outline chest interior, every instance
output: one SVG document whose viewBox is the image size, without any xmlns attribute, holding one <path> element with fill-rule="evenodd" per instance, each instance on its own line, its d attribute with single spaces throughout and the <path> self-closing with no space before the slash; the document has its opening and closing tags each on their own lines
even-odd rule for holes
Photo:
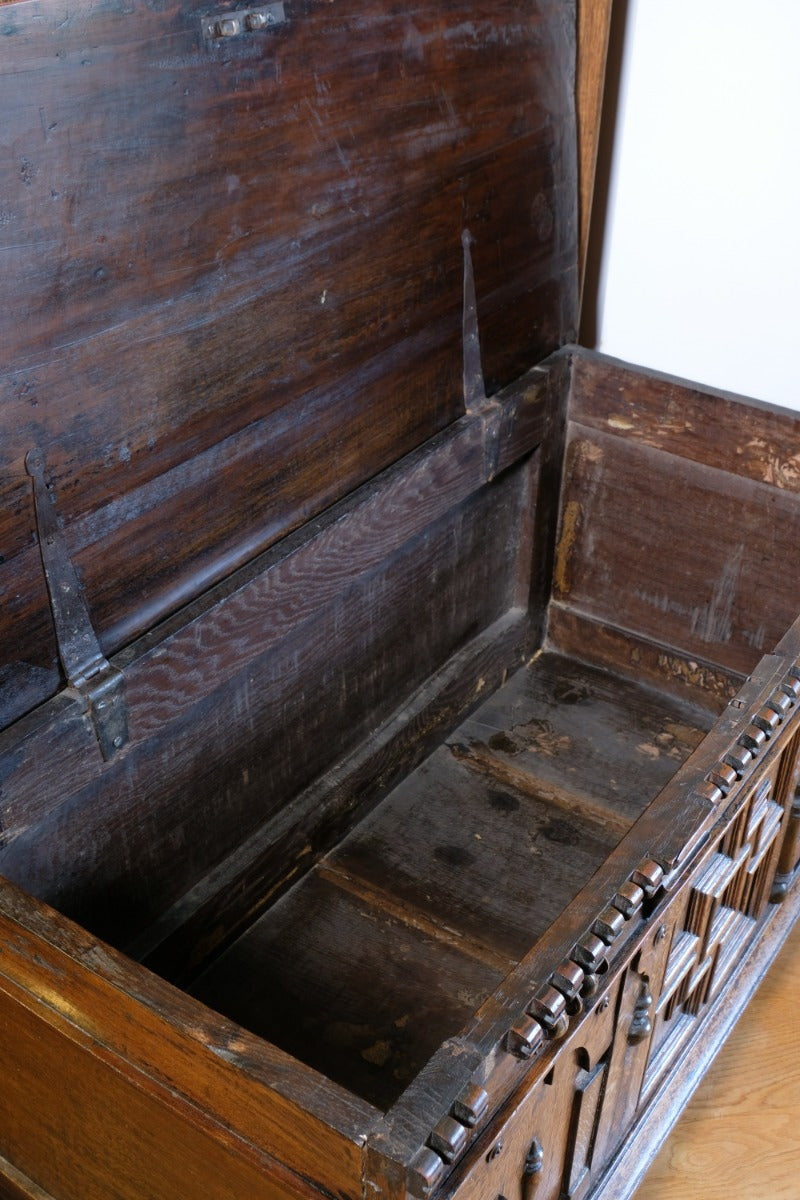
<svg viewBox="0 0 800 1200">
<path fill-rule="evenodd" d="M 23 65 L 0 80 L 11 143 L 7 255 L 20 281 L 19 301 L 0 318 L 9 354 L 0 382 L 9 420 L 3 446 L 2 786 L 0 871 L 43 941 L 91 973 L 98 945 L 111 946 L 112 978 L 138 1012 L 166 1012 L 172 1037 L 225 1060 L 322 1129 L 343 1149 L 312 1165 L 283 1133 L 247 1133 L 306 1185 L 355 1196 L 368 1178 L 387 1195 L 430 1195 L 460 1156 L 427 1135 L 470 1079 L 496 1113 L 525 1085 L 523 1020 L 549 1018 L 530 998 L 624 888 L 642 893 L 626 919 L 648 921 L 672 876 L 712 837 L 722 801 L 765 754 L 773 792 L 751 796 L 747 897 L 719 888 L 723 908 L 742 918 L 713 968 L 724 981 L 765 900 L 792 805 L 796 737 L 779 765 L 768 741 L 794 710 L 796 587 L 800 525 L 793 416 L 607 360 L 573 346 L 579 299 L 574 5 L 496 1 L 481 19 L 457 1 L 404 13 L 367 0 L 346 11 L 310 0 L 218 14 L 171 2 L 127 14 L 111 5 L 81 5 L 65 23 L 35 4 L 3 6 Z M 560 1165 L 546 1167 L 541 1195 L 588 1195 L 590 1146 L 603 1166 L 615 1145 L 595 1106 L 591 1120 L 568 1100 Z M 73 667 L 88 626 L 102 667 L 119 673 L 125 731 L 104 736 L 100 693 Z M 667 978 L 678 997 L 685 945 L 669 958 L 649 942 L 637 982 Z M 749 706 L 775 675 L 787 700 L 752 726 Z M 164 1085 L 198 1098 L 154 1052 L 145 1066 Z M 584 949 L 580 973 L 601 987 L 609 956 Z M 612 1059 L 579 1054 L 582 1096 Z M 43 27 L 59 55 L 59 71 L 40 66 Z M 716 854 L 733 862 L 745 843 L 728 832 Z M 71 583 L 79 594 L 77 626 L 61 619 Z M 26 1162 L 26 1132 L 2 1151 Z M 476 1193 L 507 1194 L 493 1176 Z M 615 1006 L 640 994 L 620 983 Z M 224 1125 L 224 1102 L 202 1096 Z M 61 567 L 44 548 L 51 527 Z"/>
</svg>

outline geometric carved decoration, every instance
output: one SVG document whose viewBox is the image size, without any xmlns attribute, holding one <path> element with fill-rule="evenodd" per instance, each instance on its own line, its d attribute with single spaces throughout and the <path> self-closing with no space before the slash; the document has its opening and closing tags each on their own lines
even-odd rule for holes
<svg viewBox="0 0 800 1200">
<path fill-rule="evenodd" d="M 569 1200 L 576 1196 L 588 1180 L 591 1169 L 599 1114 L 602 1104 L 607 1069 L 611 1048 L 594 1066 L 587 1069 L 579 1069 L 575 1088 L 564 1184 L 562 1195 Z"/>
<path fill-rule="evenodd" d="M 770 798 L 771 781 L 769 777 L 757 788 L 723 835 L 700 875 L 692 885 L 683 929 L 676 932 L 667 967 L 659 1004 L 659 1018 L 668 1025 L 678 1013 L 695 1017 L 713 997 L 735 963 L 740 948 L 766 905 L 784 809 Z"/>
</svg>

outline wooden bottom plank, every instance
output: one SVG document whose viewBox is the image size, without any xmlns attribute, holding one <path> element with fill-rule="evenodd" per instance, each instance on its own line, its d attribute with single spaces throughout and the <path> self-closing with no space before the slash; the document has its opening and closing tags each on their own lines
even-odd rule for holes
<svg viewBox="0 0 800 1200">
<path fill-rule="evenodd" d="M 185 984 L 202 969 L 206 959 L 218 953 L 311 867 L 315 858 L 335 846 L 349 827 L 373 808 L 396 783 L 415 768 L 437 742 L 486 693 L 497 687 L 520 661 L 527 624 L 525 611 L 513 608 L 467 644 L 393 713 L 391 717 L 368 741 L 343 758 L 258 831 L 164 913 L 141 936 L 125 948 L 130 955 L 176 983 Z"/>
<path fill-rule="evenodd" d="M 716 706 L 671 697 L 632 678 L 582 664 L 562 655 L 543 653 L 525 670 L 517 673 L 467 721 L 450 740 L 482 755 L 485 763 L 488 750 L 500 777 L 520 778 L 523 774 L 552 789 L 562 788 L 586 802 L 591 809 L 601 808 L 623 819 L 626 828 L 666 783 L 701 740 L 716 718 Z"/>
<path fill-rule="evenodd" d="M 236 942 L 191 989 L 195 996 L 381 1108 L 388 1108 L 442 1042 L 459 1028 L 505 973 L 439 940 L 434 933 L 382 909 L 314 872 Z"/>
<path fill-rule="evenodd" d="M 549 648 L 563 655 L 649 685 L 659 691 L 693 702 L 718 714 L 736 694 L 744 681 L 744 676 L 713 663 L 699 655 L 688 654 L 675 647 L 639 636 L 587 615 L 554 600 L 548 607 L 547 644 Z"/>
<path fill-rule="evenodd" d="M 569 814 L 554 808 L 546 792 L 536 797 L 502 780 L 486 778 L 446 747 L 435 754 L 329 857 L 336 869 L 370 883 L 432 921 L 506 957 L 509 968 L 522 957 L 609 853 L 622 834 L 583 819 L 579 810 Z"/>
<path fill-rule="evenodd" d="M 610 855 L 635 820 L 699 742 L 714 720 L 714 705 L 704 707 L 553 653 L 542 653 L 511 677 L 306 875 L 216 959 L 191 988 L 194 995 L 380 1108 L 391 1106 L 442 1041 L 457 1035 L 466 1020 L 538 941 Z"/>
</svg>

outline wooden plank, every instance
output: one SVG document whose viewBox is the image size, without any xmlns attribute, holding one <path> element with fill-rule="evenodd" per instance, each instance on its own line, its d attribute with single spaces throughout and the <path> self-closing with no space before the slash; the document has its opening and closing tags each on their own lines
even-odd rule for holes
<svg viewBox="0 0 800 1200">
<path fill-rule="evenodd" d="M 251 560 L 154 635 L 158 642 L 237 591 L 241 591 L 242 611 L 235 613 L 238 628 L 255 618 L 247 600 L 252 600 L 260 617 L 262 607 L 253 599 L 253 581 L 284 559 L 292 557 L 292 568 L 302 565 L 302 553 L 323 560 L 305 589 L 313 605 L 316 586 L 331 588 L 328 545 L 335 543 L 335 556 L 350 555 L 354 569 L 368 569 L 381 556 L 469 494 L 500 469 L 506 469 L 541 443 L 545 422 L 543 394 L 549 377 L 540 370 L 508 388 L 493 404 L 492 413 L 465 418 L 446 433 L 377 478 L 271 552 L 258 553 L 263 546 L 264 529 L 248 539 L 240 529 L 235 547 L 204 563 L 203 571 L 160 596 L 138 592 L 135 610 L 102 637 L 105 653 L 157 622 L 167 609 L 186 604 L 217 575 L 229 575 L 242 560 Z M 98 521 L 108 534 L 123 534 L 131 515 L 113 501 L 107 509 L 74 524 L 66 533 L 68 547 L 79 568 L 84 568 L 83 550 L 93 552 L 93 521 Z M 147 528 L 151 552 L 160 539 L 152 537 L 165 487 L 168 493 L 172 483 L 160 478 L 143 488 L 136 505 Z M 0 682 L 10 694 L 9 716 L 18 715 L 22 684 L 31 685 L 31 669 L 17 665 L 0 673 Z M 37 547 L 29 545 L 18 564 L 46 607 L 45 586 Z M 28 617 L 21 611 L 27 586 L 13 582 L 9 568 L 0 578 L 0 594 L 14 583 L 8 600 L 19 624 L 28 627 Z M 47 699 L 55 685 L 54 673 L 41 671 L 39 687 L 31 692 L 30 704 Z M 178 490 L 200 486 L 204 473 L 180 468 Z M 129 647 L 120 666 L 135 662 L 152 640 Z M 52 638 L 49 614 L 43 610 L 41 633 L 45 642 Z M 29 480 L 26 503 L 31 504 Z M 273 573 L 268 587 L 276 586 Z"/>
<path fill-rule="evenodd" d="M 292 628 L 299 616 L 308 616 L 339 593 L 354 573 L 368 571 L 481 485 L 484 475 L 483 418 L 466 418 L 449 433 L 327 513 L 325 517 L 249 564 L 115 660 L 135 691 L 138 676 L 145 680 L 139 685 L 150 690 L 158 686 L 150 677 L 165 648 L 177 647 L 181 661 L 195 660 L 201 647 L 206 661 L 205 672 L 160 672 L 172 711 L 185 709 L 205 697 L 273 639 L 278 640 Z M 2 750 L 13 749 L 21 737 L 41 737 L 51 721 L 58 727 L 65 705 L 61 700 L 0 738 Z M 80 749 L 86 781 L 99 769 L 89 740 Z M 66 747 L 65 729 L 58 728 L 60 747 Z M 236 643 L 230 645 L 229 630 L 237 631 Z M 69 713 L 73 725 L 81 726 L 74 711 Z M 136 741 L 137 731 L 134 719 L 131 740 Z"/>
<path fill-rule="evenodd" d="M 608 904 L 636 864 L 651 856 L 671 865 L 670 889 L 647 915 L 655 924 L 689 873 L 716 823 L 722 820 L 720 809 L 694 791 L 695 785 L 733 743 L 742 720 L 742 709 L 755 711 L 786 674 L 791 658 L 766 656 L 737 696 L 736 706 L 727 707 L 708 736 L 646 810 L 571 903 L 505 979 L 454 1041 L 441 1048 L 371 1137 L 367 1160 L 389 1185 L 397 1185 L 397 1171 L 390 1164 L 405 1164 L 406 1173 L 429 1131 L 476 1070 L 495 1110 L 521 1086 L 527 1087 L 548 1073 L 563 1042 L 551 1042 L 533 1066 L 505 1050 L 506 1033 L 528 1004 L 532 994 L 571 953 L 577 938 L 590 928 L 601 908 Z M 626 936 L 615 945 L 610 977 L 602 986 L 609 986 L 627 960 L 626 955 L 641 930 L 641 919 L 634 919 L 627 925 Z M 793 629 L 793 652 L 798 653 L 798 630 Z M 781 752 L 774 744 L 766 754 Z"/>
<path fill-rule="evenodd" d="M 364 895 L 355 895 L 314 871 L 253 926 L 192 987 L 193 994 L 262 1037 L 276 1043 L 379 1108 L 388 1108 L 442 1042 L 455 1032 L 502 977 L 502 971 L 461 952 L 432 933 L 370 903 Z"/>
<path fill-rule="evenodd" d="M 797 448 L 800 437 L 800 419 L 796 413 L 764 402 L 720 391 L 575 348 L 574 365 L 575 386 L 571 401 L 571 418 L 584 427 L 595 429 L 717 469 L 791 493 L 800 492 L 800 458 Z"/>
<path fill-rule="evenodd" d="M 314 857 L 330 849 L 342 835 L 342 830 L 371 808 L 430 752 L 432 747 L 485 692 L 493 689 L 520 660 L 526 629 L 524 610 L 514 609 L 456 655 L 363 744 L 329 770 L 211 871 L 126 947 L 128 953 L 171 981 L 185 984 L 207 960 L 220 950 L 313 864 Z"/>
<path fill-rule="evenodd" d="M 595 429 L 572 424 L 555 574 L 555 598 L 584 614 L 741 674 L 749 673 L 762 653 L 775 645 L 797 613 L 793 580 L 799 565 L 800 506 L 793 493 Z M 631 503 L 646 479 L 648 505 Z"/>
<path fill-rule="evenodd" d="M 545 651 L 521 671 L 462 724 L 449 741 L 452 748 L 460 747 L 464 763 L 474 762 L 478 769 L 524 788 L 527 776 L 531 790 L 563 790 L 570 800 L 559 807 L 566 813 L 583 804 L 585 811 L 619 837 L 674 774 L 711 727 L 716 714 L 706 707 L 668 697 L 634 680 L 626 679 Z"/>
<path fill-rule="evenodd" d="M 643 858 L 655 858 L 671 867 L 670 895 L 676 891 L 705 843 L 714 824 L 722 819 L 720 810 L 696 791 L 696 785 L 732 744 L 742 723 L 742 711 L 756 711 L 761 697 L 769 694 L 786 674 L 789 662 L 786 658 L 765 656 L 741 689 L 734 704 L 725 709 L 705 738 L 648 806 L 570 907 L 562 913 L 513 974 L 522 984 L 521 995 L 549 972 L 545 960 L 557 965 L 568 952 L 576 930 L 589 928 L 600 907 L 609 902 L 620 883 Z M 509 975 L 504 991 L 487 1002 L 477 1022 L 493 1021 L 516 990 L 515 980 Z M 488 1050 L 492 1044 L 490 1033 L 487 1041 L 480 1040 Z M 767 754 L 781 752 L 773 743 Z M 760 769 L 768 769 L 762 759 Z"/>
<path fill-rule="evenodd" d="M 531 611 L 531 652 L 538 650 L 545 639 L 547 623 L 547 607 L 552 595 L 558 517 L 561 499 L 567 425 L 567 417 L 572 387 L 572 357 L 569 351 L 553 356 L 544 393 L 547 435 L 542 446 L 538 493 L 534 521 L 534 544 L 537 550 L 533 556 L 528 599 Z"/>
<path fill-rule="evenodd" d="M 19 1007 L 30 1013 L 43 1041 L 58 1056 L 62 1044 L 66 1062 L 72 1055 L 71 1042 L 78 1048 L 74 1074 L 44 1069 L 41 1058 L 23 1055 L 17 1071 L 10 1071 L 23 1094 L 28 1084 L 49 1088 L 54 1107 L 69 1120 L 70 1106 L 64 1096 L 97 1109 L 93 1126 L 127 1110 L 123 1103 L 108 1108 L 83 1096 L 82 1071 L 99 1072 L 97 1096 L 102 1095 L 107 1071 L 152 1099 L 151 1115 L 166 1103 L 229 1132 L 223 1136 L 242 1140 L 330 1190 L 359 1191 L 362 1137 L 377 1115 L 374 1110 L 270 1046 L 200 1006 L 4 881 L 0 917 L 4 948 L 0 970 L 0 989 L 6 998 L 1 1010 L 12 1022 Z M 309 1142 L 321 1148 L 319 1160 L 309 1168 L 306 1149 Z M 27 1161 L 4 1145 L 3 1152 L 24 1171 Z M 22 1103 L 30 1119 L 30 1137 L 37 1131 L 35 1109 Z M 6 1137 L 23 1128 L 18 1122 L 3 1121 Z M 166 1142 L 155 1159 L 168 1151 L 169 1123 L 162 1132 Z M 64 1078 L 63 1090 L 52 1091 L 52 1078 Z M 15 1105 L 11 1093 L 5 1092 L 4 1103 Z"/>
<path fill-rule="evenodd" d="M 566 605 L 553 601 L 548 610 L 548 645 L 560 653 L 632 678 L 676 697 L 687 699 L 717 713 L 735 696 L 743 681 L 743 676 L 710 663 L 699 656 L 695 658 L 652 640 L 642 638 L 603 622 L 573 611 Z"/>
<path fill-rule="evenodd" d="M 410 531 L 392 525 L 385 505 L 367 505 L 367 523 L 334 522 L 317 537 L 313 554 L 307 543 L 217 606 L 144 654 L 126 673 L 132 744 L 113 761 L 101 765 L 81 718 L 66 712 L 45 737 L 34 727 L 28 741 L 10 740 L 4 792 L 6 844 L 0 857 L 5 874 L 115 943 L 128 942 L 294 796 L 381 724 L 441 664 L 511 607 L 516 583 L 515 544 L 520 521 L 520 478 L 508 474 L 386 555 L 386 544 Z M 421 509 L 411 527 L 420 527 L 434 485 L 423 471 L 426 492 L 413 488 Z"/>
<path fill-rule="evenodd" d="M 264 567 L 266 547 L 292 527 L 266 512 L 278 496 L 263 489 L 253 494 L 255 466 L 269 451 L 267 437 L 294 436 L 292 426 L 271 416 L 137 487 L 134 491 L 74 520 L 65 532 L 68 548 L 84 579 L 94 624 L 101 633 L 104 652 L 109 655 L 224 579 L 216 597 L 227 594 Z M 409 516 L 417 523 L 431 505 L 446 501 L 458 470 L 464 468 L 463 494 L 482 480 L 479 472 L 470 483 L 471 438 L 483 439 L 482 460 L 486 479 L 511 466 L 542 442 L 545 424 L 545 396 L 552 388 L 546 367 L 525 374 L 494 397 L 491 410 L 474 419 L 454 423 L 452 444 L 443 436 L 408 459 Z M 15 648 L 19 657 L 34 647 L 33 657 L 51 660 L 56 653 L 39 552 L 29 536 L 14 558 L 13 579 L 11 567 L 0 576 L 0 593 L 24 634 Z M 53 695 L 59 686 L 58 672 L 18 661 L 0 668 L 0 723 L 3 727 Z M 204 552 L 198 567 L 173 578 L 174 565 L 180 558 L 178 542 L 184 538 L 184 521 L 165 517 L 165 505 L 178 506 L 185 513 L 195 506 L 198 487 L 215 499 L 205 522 L 206 538 L 214 531 L 214 548 Z M 118 581 L 105 570 L 105 548 L 109 538 L 126 538 L 129 561 L 148 585 L 137 587 L 126 610 L 117 605 L 113 624 L 107 625 L 101 614 L 101 595 L 112 598 Z M 378 478 L 389 488 L 383 499 L 391 505 L 385 537 L 393 538 L 403 529 L 403 487 L 396 489 L 398 477 L 390 470 Z M 320 454 L 309 452 L 314 434 L 308 434 L 293 479 L 298 471 L 319 470 Z M 426 497 L 419 493 L 418 470 L 423 460 L 436 476 L 432 493 Z M 366 499 L 363 490 L 334 509 L 336 519 Z M 25 482 L 18 505 L 33 513 L 30 481 Z M 271 559 L 292 551 L 293 541 L 282 542 Z M 243 512 L 258 520 L 249 531 L 241 520 Z M 305 506 L 299 514 L 304 520 L 313 511 Z M 332 453 L 327 441 L 319 453 Z M 332 497 L 341 490 L 337 481 Z"/>
<path fill-rule="evenodd" d="M 537 792 L 533 780 L 526 792 L 504 779 L 496 780 L 470 769 L 470 758 L 462 759 L 455 746 L 442 748 L 413 773 L 325 860 L 327 868 L 366 883 L 389 898 L 483 948 L 483 952 L 504 956 L 507 971 L 525 954 L 605 858 L 615 839 L 598 821 L 584 820 L 580 811 L 564 812 L 545 787 Z"/>
<path fill-rule="evenodd" d="M 38 1185 L 33 1196 L 48 1195 L 57 1200 L 105 1200 L 111 1194 L 123 1200 L 139 1200 L 145 1194 L 153 1200 L 168 1200 L 176 1195 L 212 1194 L 222 1200 L 236 1200 L 244 1194 L 265 1200 L 310 1200 L 317 1193 L 298 1176 L 292 1177 L 276 1164 L 171 1095 L 166 1088 L 154 1089 L 119 1072 L 118 1066 L 86 1037 L 66 1037 L 0 986 L 4 1030 L 12 1045 L 4 1053 L 5 1069 L 0 1112 L 2 1127 L 0 1141 L 5 1157 L 22 1164 Z M 360 1193 L 354 1180 L 345 1194 L 355 1198 Z M 58 1099 L 51 1082 L 58 1079 Z"/>
<path fill-rule="evenodd" d="M 0 541 L 4 552 L 0 661 L 50 666 L 54 657 L 31 546 L 33 528 L 24 454 L 35 444 L 43 448 L 99 632 L 113 651 L 139 623 L 139 603 L 164 616 L 202 580 L 205 586 L 243 556 L 239 542 L 265 547 L 461 415 L 461 233 L 472 229 L 486 377 L 495 392 L 572 336 L 577 315 L 572 70 L 576 31 L 556 0 L 537 0 L 522 12 L 512 0 L 499 0 L 479 22 L 463 0 L 391 12 L 374 0 L 335 14 L 320 0 L 287 6 L 287 22 L 267 31 L 209 45 L 194 6 L 173 0 L 138 15 L 78 0 L 66 21 L 36 0 L 3 5 L 11 66 L 0 77 L 5 143 L 0 179 L 5 204 L 0 247 L 7 274 L 16 280 L 15 302 L 0 313 L 4 434 L 0 448 Z"/>
<path fill-rule="evenodd" d="M 409 776 L 327 859 L 327 868 L 356 879 L 484 947 L 484 954 L 503 952 L 518 959 L 571 898 L 697 740 L 699 723 L 710 724 L 710 713 L 656 698 L 644 690 L 546 657 L 518 675 L 450 738 L 450 743 Z M 204 885 L 197 900 L 182 900 L 167 920 L 177 927 L 151 963 L 173 976 L 196 941 L 205 953 L 246 915 L 252 920 L 259 907 L 274 899 L 276 865 L 285 884 L 289 883 L 319 834 L 300 825 L 292 809 L 292 838 L 301 840 L 300 854 L 284 854 L 279 822 L 273 822 Z M 559 752 L 561 734 L 536 715 L 544 703 L 573 728 L 576 705 L 583 705 L 581 732 L 569 758 Z M 619 742 L 634 761 L 621 767 L 617 757 L 606 771 L 612 782 L 608 801 L 594 769 Z M 497 713 L 509 710 L 520 720 L 510 732 L 496 733 Z M 535 737 L 528 748 L 513 739 L 533 724 Z M 308 797 L 319 829 L 319 788 Z M 492 748 L 484 747 L 489 764 L 479 756 L 484 735 Z M 179 926 L 182 911 L 190 913 L 187 926 Z M 634 776 L 621 796 L 622 777 Z M 630 747 L 631 736 L 641 749 L 638 757 Z M 535 673 L 538 684 L 525 679 Z"/>
<path fill-rule="evenodd" d="M 539 656 L 530 667 L 518 673 L 458 729 L 448 742 L 391 793 L 318 867 L 315 876 L 363 901 L 374 920 L 397 920 L 488 965 L 501 952 L 510 960 L 525 959 L 538 939 L 548 942 L 550 925 L 558 925 L 572 900 L 608 858 L 632 821 L 699 739 L 699 728 L 712 722 L 712 714 L 587 668 L 578 668 L 555 656 Z M 634 763 L 625 818 L 588 797 L 566 806 L 562 792 L 585 772 L 589 778 L 599 756 L 618 738 L 626 721 L 637 738 L 653 738 L 645 744 L 659 754 L 642 754 L 638 772 Z M 531 751 L 517 774 L 528 776 L 524 791 L 502 776 L 499 765 L 510 741 L 545 699 L 583 732 L 569 757 L 558 755 L 558 732 L 551 730 L 538 749 L 544 759 L 551 748 L 560 778 L 548 788 L 537 779 Z M 522 719 L 515 732 L 508 720 L 493 752 L 499 762 L 497 778 L 471 770 L 472 760 L 462 752 L 474 732 L 492 738 L 498 710 Z M 251 934 L 246 934 L 234 959 L 224 956 L 209 972 L 221 991 L 239 968 L 257 976 L 259 968 L 242 964 Z M 304 899 L 294 927 L 316 944 L 342 941 L 327 930 L 312 935 L 307 928 L 324 906 Z M 596 694 L 593 719 L 576 720 L 576 709 L 589 705 L 592 686 Z M 290 894 L 295 905 L 311 885 L 307 882 Z M 247 1002 L 247 1021 L 264 998 Z M 593 891 L 594 916 L 605 902 Z M 269 930 L 273 916 L 264 916 L 260 927 Z M 288 918 L 279 917 L 280 927 L 288 929 Z M 660 747 L 654 739 L 666 733 Z"/>
<path fill-rule="evenodd" d="M 159 476 L 127 484 L 123 471 L 112 470 L 116 485 L 131 490 L 104 496 L 97 506 L 70 519 L 68 489 L 57 488 L 57 503 L 67 519 L 66 537 L 73 559 L 79 567 L 95 626 L 110 654 L 196 596 L 419 443 L 443 424 L 439 420 L 423 433 L 401 404 L 389 404 L 386 416 L 377 424 L 365 404 L 365 395 L 333 394 L 304 396 L 305 435 L 298 445 L 297 418 L 279 408 L 186 461 L 167 466 Z M 22 520 L 19 546 L 9 545 L 3 566 L 4 586 L 17 627 L 13 661 L 31 660 L 49 666 L 55 655 L 38 550 L 35 544 L 31 484 L 26 477 L 18 484 L 12 509 Z M 323 398 L 329 409 L 336 400 L 336 439 L 323 416 Z M 363 457 L 344 456 L 339 439 L 357 442 Z M 282 463 L 281 474 L 265 479 L 265 463 Z M 414 382 L 405 361 L 395 368 L 406 384 Z M 57 465 L 48 452 L 48 474 L 57 477 Z M 385 439 L 391 448 L 376 452 L 377 444 Z"/>
</svg>

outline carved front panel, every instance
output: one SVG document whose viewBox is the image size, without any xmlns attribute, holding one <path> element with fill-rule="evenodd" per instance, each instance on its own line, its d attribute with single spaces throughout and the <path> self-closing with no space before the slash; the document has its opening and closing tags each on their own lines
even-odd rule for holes
<svg viewBox="0 0 800 1200">
<path fill-rule="evenodd" d="M 778 760 L 766 775 L 755 783 L 747 798 L 713 848 L 702 861 L 687 887 L 685 911 L 677 920 L 672 936 L 665 974 L 655 1010 L 654 1027 L 645 1091 L 661 1076 L 708 1005 L 720 994 L 768 901 L 780 845 L 783 809 L 775 798 L 782 760 Z"/>
<path fill-rule="evenodd" d="M 511 1104 L 504 1118 L 476 1147 L 475 1156 L 458 1189 L 458 1200 L 554 1200 L 561 1196 L 576 1200 L 586 1194 L 592 1175 L 608 1151 L 601 1118 L 622 1062 L 614 1035 L 619 1023 L 619 1004 L 625 997 L 624 979 L 620 978 L 588 1013 L 586 1019 L 561 1048 L 549 1071 Z"/>
<path fill-rule="evenodd" d="M 785 755 L 785 767 L 778 785 L 783 784 L 782 794 L 786 811 L 786 827 L 783 839 L 773 891 L 772 898 L 777 901 L 785 897 L 794 874 L 800 864 L 800 756 L 797 751 L 800 747 L 800 733 L 794 735 L 791 751 Z"/>
<path fill-rule="evenodd" d="M 794 730 L 800 696 L 800 668 L 792 666 L 779 687 L 730 726 L 730 745 L 689 786 L 708 805 L 709 819 L 702 827 L 686 827 L 683 848 L 668 874 L 660 863 L 658 848 L 631 873 L 574 946 L 570 956 L 528 1000 L 524 1013 L 510 1026 L 502 1043 L 502 1053 L 532 1064 L 511 1099 L 491 1117 L 492 1073 L 480 1074 L 490 1123 L 471 1143 L 465 1136 L 463 1165 L 450 1178 L 442 1194 L 452 1200 L 589 1200 L 607 1177 L 625 1143 L 665 1085 L 668 1092 L 690 1041 L 703 1030 L 706 1016 L 722 1000 L 726 988 L 747 967 L 748 955 L 770 901 L 779 859 L 796 854 L 798 833 L 794 828 L 800 737 Z"/>
</svg>

